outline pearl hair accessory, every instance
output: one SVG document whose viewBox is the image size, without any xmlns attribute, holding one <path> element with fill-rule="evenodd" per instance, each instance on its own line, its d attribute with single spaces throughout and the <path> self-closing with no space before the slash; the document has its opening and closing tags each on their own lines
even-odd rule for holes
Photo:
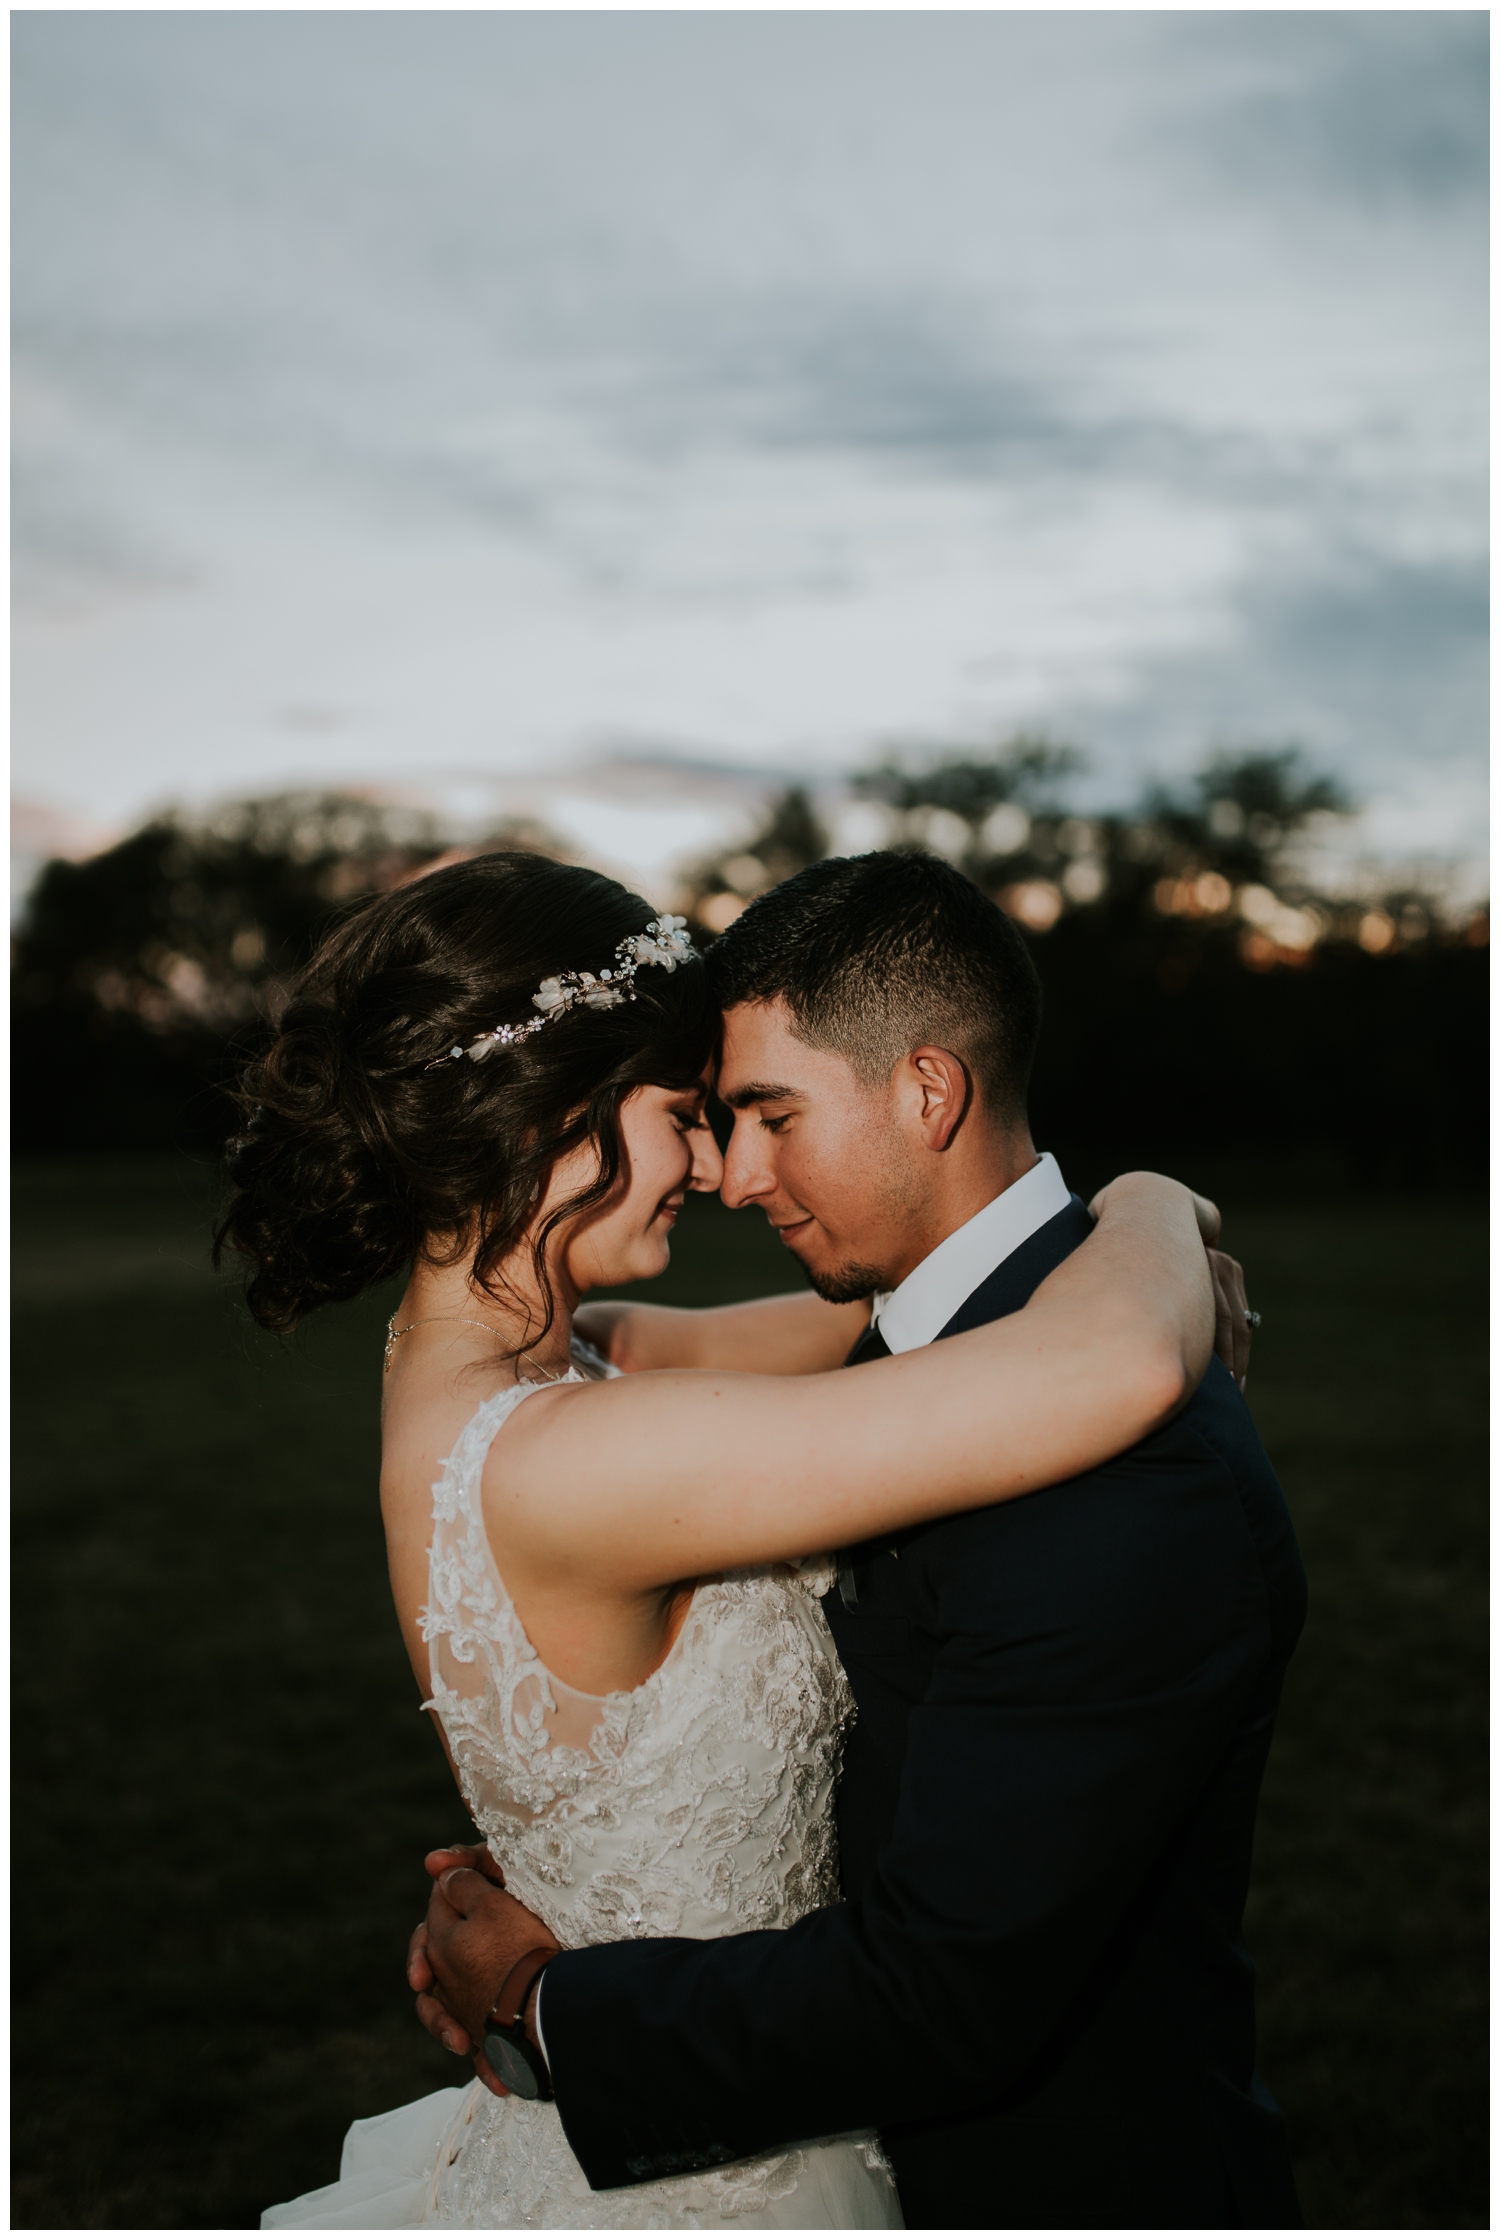
<svg viewBox="0 0 1500 2240">
<path fill-rule="evenodd" d="M 651 921 L 642 934 L 628 936 L 615 948 L 615 964 L 596 974 L 569 970 L 544 980 L 532 1000 L 540 1016 L 516 1024 L 498 1026 L 466 1045 L 457 1042 L 425 1068 L 430 1071 L 463 1057 L 479 1062 L 499 1047 L 515 1046 L 578 1005 L 604 1011 L 635 999 L 634 977 L 641 966 L 656 965 L 669 972 L 697 955 L 686 929 L 686 918 L 665 914 Z"/>
</svg>

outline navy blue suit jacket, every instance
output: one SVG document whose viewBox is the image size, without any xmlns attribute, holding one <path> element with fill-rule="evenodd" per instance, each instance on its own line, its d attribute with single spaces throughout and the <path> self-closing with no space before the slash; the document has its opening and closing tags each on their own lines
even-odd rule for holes
<svg viewBox="0 0 1500 2240">
<path fill-rule="evenodd" d="M 722 2162 L 790 2141 L 880 2125 L 913 2227 L 1286 2227 L 1299 2222 L 1281 2116 L 1254 2074 L 1253 1976 L 1240 1931 L 1259 1788 L 1285 1666 L 1305 1617 L 1305 1580 L 1281 1493 L 1234 1381 L 1217 1360 L 1182 1414 L 1110 1463 L 1047 1491 L 931 1524 L 853 1553 L 853 1606 L 835 1590 L 825 1606 L 860 1708 L 837 1800 L 845 1898 L 785 1931 L 620 1943 L 560 1956 L 547 1974 L 546 2031 L 563 2123 L 592 2187 L 607 2188 Z M 1091 1228 L 1076 1199 L 990 1275 L 940 1336 L 1013 1313 Z"/>
</svg>

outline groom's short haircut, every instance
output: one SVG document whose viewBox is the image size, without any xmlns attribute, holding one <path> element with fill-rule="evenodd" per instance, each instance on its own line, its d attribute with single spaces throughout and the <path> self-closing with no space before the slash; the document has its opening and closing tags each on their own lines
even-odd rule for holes
<svg viewBox="0 0 1500 2240">
<path fill-rule="evenodd" d="M 708 952 L 710 982 L 723 1009 L 750 1002 L 785 1001 L 799 1040 L 845 1057 L 864 1082 L 885 1082 L 899 1060 L 926 1043 L 951 1050 L 968 1064 L 994 1117 L 1008 1123 L 1024 1118 L 1029 1077 L 1041 1023 L 1041 985 L 1026 942 L 1013 921 L 952 865 L 924 852 L 901 850 L 822 860 L 755 900 Z"/>
</svg>

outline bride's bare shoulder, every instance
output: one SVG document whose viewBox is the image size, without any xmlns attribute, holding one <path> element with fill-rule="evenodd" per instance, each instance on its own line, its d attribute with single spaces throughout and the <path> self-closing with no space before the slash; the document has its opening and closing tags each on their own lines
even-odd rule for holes
<svg viewBox="0 0 1500 2240">
<path fill-rule="evenodd" d="M 523 1501 L 535 1494 L 544 1494 L 550 1474 L 549 1452 L 564 1424 L 573 1435 L 598 1425 L 598 1437 L 605 1439 L 611 1412 L 607 1403 L 601 1414 L 598 1403 L 623 1380 L 589 1379 L 527 1385 L 525 1399 L 506 1411 L 486 1449 L 483 1462 L 482 1485 L 487 1504 L 493 1490 L 504 1484 L 514 1501 Z"/>
<path fill-rule="evenodd" d="M 385 1394 L 381 1417 L 382 1477 L 391 1472 L 404 1475 L 410 1467 L 426 1467 L 429 1463 L 446 1458 L 467 1419 L 473 1415 L 475 1403 L 442 1392 L 414 1387 Z"/>
</svg>

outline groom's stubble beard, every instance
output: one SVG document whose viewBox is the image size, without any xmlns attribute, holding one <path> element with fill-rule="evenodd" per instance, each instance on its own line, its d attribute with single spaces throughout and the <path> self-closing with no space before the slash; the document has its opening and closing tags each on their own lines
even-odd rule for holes
<svg viewBox="0 0 1500 2240">
<path fill-rule="evenodd" d="M 840 1305 L 854 1303 L 893 1288 L 883 1270 L 856 1262 L 847 1262 L 831 1270 L 823 1271 L 806 1270 L 810 1284 L 817 1295 L 826 1302 Z"/>
<path fill-rule="evenodd" d="M 930 1197 L 895 1131 L 889 1138 L 889 1161 L 871 1191 L 870 1202 L 859 1225 L 867 1242 L 879 1249 L 887 1237 L 892 1241 L 889 1256 L 880 1260 L 852 1256 L 829 1267 L 816 1267 L 802 1260 L 809 1283 L 818 1296 L 830 1304 L 852 1304 L 895 1289 L 900 1278 L 896 1270 L 913 1227 L 927 1207 Z"/>
</svg>

